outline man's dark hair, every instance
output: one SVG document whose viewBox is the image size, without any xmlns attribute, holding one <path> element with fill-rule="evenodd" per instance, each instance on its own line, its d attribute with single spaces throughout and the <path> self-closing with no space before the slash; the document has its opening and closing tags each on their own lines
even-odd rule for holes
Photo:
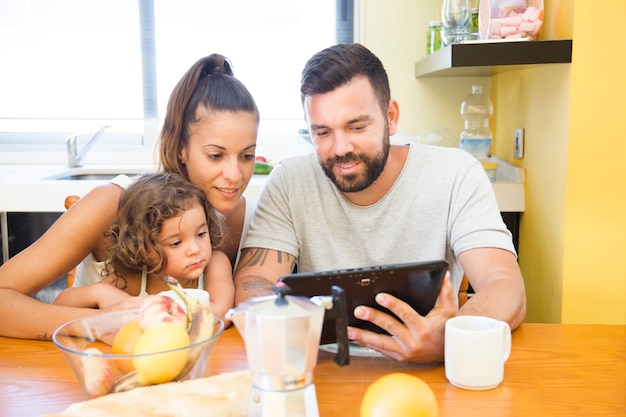
<svg viewBox="0 0 626 417">
<path fill-rule="evenodd" d="M 358 43 L 338 44 L 323 50 L 314 55 L 306 64 L 302 72 L 301 85 L 301 99 L 303 104 L 307 96 L 329 92 L 348 83 L 357 76 L 365 76 L 371 84 L 378 99 L 382 111 L 386 114 L 390 98 L 390 89 L 387 74 L 382 63 L 369 49 Z"/>
</svg>

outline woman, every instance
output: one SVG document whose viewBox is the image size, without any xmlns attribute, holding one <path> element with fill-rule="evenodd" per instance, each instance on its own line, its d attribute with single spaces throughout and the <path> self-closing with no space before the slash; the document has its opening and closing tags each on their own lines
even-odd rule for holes
<svg viewBox="0 0 626 417">
<path fill-rule="evenodd" d="M 179 173 L 202 189 L 213 207 L 223 215 L 226 227 L 225 242 L 219 249 L 225 253 L 233 265 L 237 262 L 239 245 L 245 234 L 254 203 L 246 200 L 242 195 L 253 173 L 259 117 L 257 106 L 246 87 L 233 76 L 229 62 L 222 55 L 214 54 L 197 61 L 179 81 L 170 98 L 160 138 L 160 171 Z M 98 271 L 102 270 L 106 256 L 105 234 L 115 219 L 119 200 L 123 190 L 120 185 L 110 183 L 96 188 L 83 197 L 58 219 L 40 239 L 0 267 L 0 314 L 3 318 L 0 328 L 0 335 L 12 337 L 49 339 L 58 326 L 72 319 L 97 313 L 98 310 L 45 304 L 36 300 L 31 296 L 53 282 L 83 260 L 77 281 L 87 283 L 99 278 Z M 139 307 L 140 298 L 120 296 L 120 292 L 112 286 L 110 294 L 104 285 L 97 303 L 100 310 L 115 310 Z"/>
</svg>

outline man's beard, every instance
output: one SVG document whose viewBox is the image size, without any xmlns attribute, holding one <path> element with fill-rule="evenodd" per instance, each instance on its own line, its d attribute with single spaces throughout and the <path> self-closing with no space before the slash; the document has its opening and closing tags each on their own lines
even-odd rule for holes
<svg viewBox="0 0 626 417">
<path fill-rule="evenodd" d="M 383 149 L 371 157 L 364 154 L 349 153 L 343 156 L 327 160 L 321 163 L 321 167 L 327 176 L 340 191 L 345 193 L 362 191 L 370 186 L 376 181 L 383 171 L 389 154 L 390 146 L 389 135 L 386 133 L 383 142 Z M 351 163 L 360 162 L 365 165 L 366 169 L 364 174 L 351 174 L 339 176 L 334 173 L 333 168 L 338 164 L 350 164 Z"/>
</svg>

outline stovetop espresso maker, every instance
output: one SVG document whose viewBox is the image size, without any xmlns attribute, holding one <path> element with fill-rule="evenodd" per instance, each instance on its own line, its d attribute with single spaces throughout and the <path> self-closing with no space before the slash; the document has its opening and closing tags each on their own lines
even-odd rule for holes
<svg viewBox="0 0 626 417">
<path fill-rule="evenodd" d="M 347 336 L 347 317 L 345 294 L 341 288 L 333 286 L 331 295 L 308 298 L 288 295 L 290 291 L 289 287 L 283 284 L 278 284 L 274 287 L 275 295 L 264 297 L 257 297 L 242 303 L 228 312 L 227 317 L 232 320 L 245 342 L 248 363 L 251 371 L 252 385 L 248 408 L 248 416 L 280 417 L 285 416 L 293 417 L 297 416 L 314 417 L 319 416 L 315 387 L 313 381 L 313 370 L 317 362 L 321 332 L 325 316 L 335 320 L 338 348 L 334 361 L 341 366 L 349 364 L 349 348 Z"/>
</svg>

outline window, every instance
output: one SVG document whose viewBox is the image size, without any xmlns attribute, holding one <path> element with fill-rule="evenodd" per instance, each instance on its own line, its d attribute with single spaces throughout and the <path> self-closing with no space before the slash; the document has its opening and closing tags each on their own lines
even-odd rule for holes
<svg viewBox="0 0 626 417">
<path fill-rule="evenodd" d="M 103 125 L 112 125 L 90 152 L 100 152 L 99 158 L 119 158 L 120 151 L 143 153 L 151 161 L 154 142 L 171 90 L 185 71 L 200 57 L 216 52 L 224 54 L 231 60 L 236 76 L 246 84 L 257 101 L 262 116 L 261 131 L 282 133 L 303 127 L 299 90 L 300 73 L 306 61 L 314 53 L 337 42 L 353 42 L 353 0 L 237 0 L 227 1 L 205 0 L 1 0 L 0 5 L 0 98 L 0 156 L 15 155 L 24 151 L 45 153 L 47 161 L 29 162 L 63 162 L 65 136 L 78 132 L 94 132 Z"/>
</svg>

